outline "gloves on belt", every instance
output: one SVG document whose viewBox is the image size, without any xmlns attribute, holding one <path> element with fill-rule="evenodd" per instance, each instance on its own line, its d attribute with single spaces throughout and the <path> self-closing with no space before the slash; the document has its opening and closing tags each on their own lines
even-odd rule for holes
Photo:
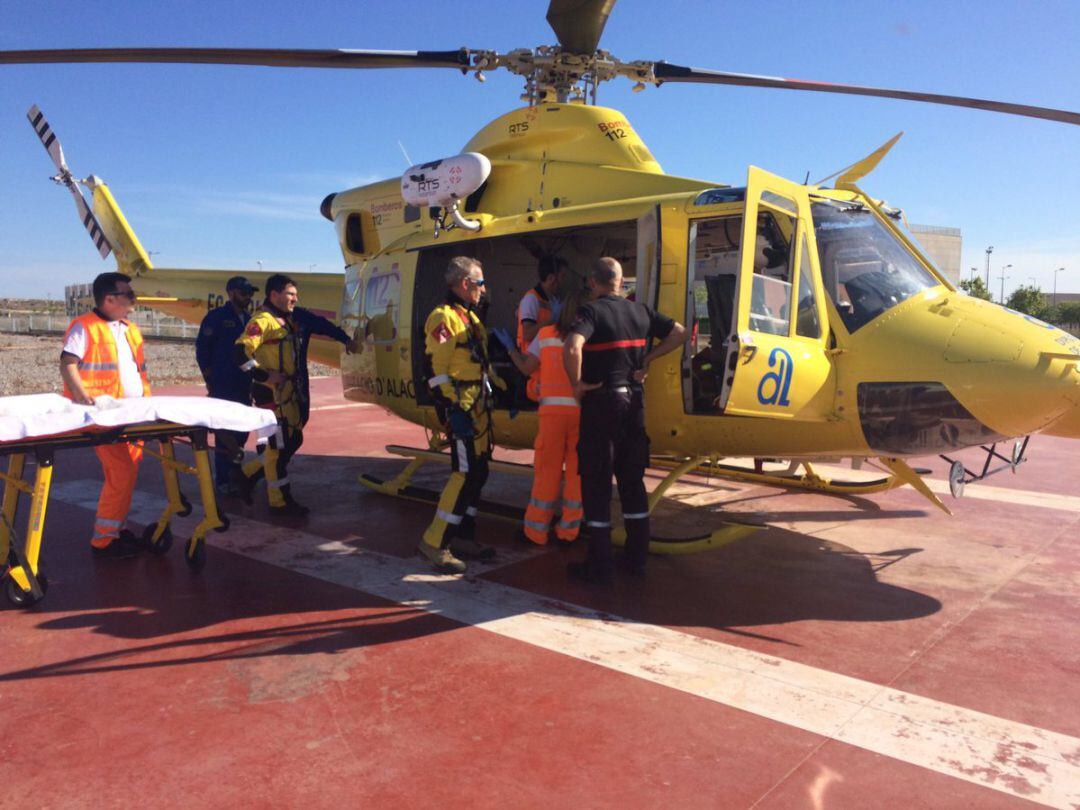
<svg viewBox="0 0 1080 810">
<path fill-rule="evenodd" d="M 470 439 L 475 437 L 475 428 L 471 417 L 467 412 L 455 406 L 449 413 L 449 424 L 451 433 L 455 438 Z"/>
</svg>

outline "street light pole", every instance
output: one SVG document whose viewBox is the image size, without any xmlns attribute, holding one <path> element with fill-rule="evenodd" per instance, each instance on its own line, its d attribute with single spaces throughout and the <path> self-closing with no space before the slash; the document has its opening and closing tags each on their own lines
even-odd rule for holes
<svg viewBox="0 0 1080 810">
<path fill-rule="evenodd" d="M 990 274 L 990 257 L 993 250 L 993 246 L 986 247 L 986 287 L 989 292 Z"/>
<path fill-rule="evenodd" d="M 1000 299 L 999 301 L 1003 306 L 1005 302 L 1004 297 L 1004 283 L 1009 277 L 1005 275 L 1005 270 L 1009 269 L 1013 266 L 1009 264 L 1003 267 L 1000 278 L 1001 282 L 1000 295 Z"/>
<path fill-rule="evenodd" d="M 1057 273 L 1061 272 L 1066 268 L 1061 267 L 1054 270 L 1053 283 L 1053 305 L 1055 309 L 1057 305 L 1056 296 Z"/>
</svg>

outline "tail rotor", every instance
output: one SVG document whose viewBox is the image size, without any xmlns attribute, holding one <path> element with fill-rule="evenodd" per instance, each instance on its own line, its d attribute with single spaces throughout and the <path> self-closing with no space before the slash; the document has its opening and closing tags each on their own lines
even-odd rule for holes
<svg viewBox="0 0 1080 810">
<path fill-rule="evenodd" d="M 27 117 L 55 166 L 58 173 L 50 179 L 57 183 L 66 186 L 73 196 L 79 217 L 102 259 L 106 259 L 112 251 L 112 246 L 87 202 L 79 186 L 88 184 L 95 178 L 77 179 L 68 166 L 59 140 L 37 105 L 33 105 L 27 113 Z"/>
</svg>

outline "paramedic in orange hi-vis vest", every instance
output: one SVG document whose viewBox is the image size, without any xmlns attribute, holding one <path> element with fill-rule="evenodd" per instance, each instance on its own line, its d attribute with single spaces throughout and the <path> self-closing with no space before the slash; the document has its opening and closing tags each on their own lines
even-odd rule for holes
<svg viewBox="0 0 1080 810">
<path fill-rule="evenodd" d="M 536 375 L 539 381 L 539 427 L 534 446 L 534 478 L 531 495 L 524 519 L 523 534 L 527 540 L 537 544 L 546 544 L 557 510 L 560 515 L 554 529 L 557 539 L 566 544 L 578 538 L 583 512 L 577 450 L 579 435 L 580 407 L 569 381 L 563 361 L 563 339 L 573 324 L 579 305 L 585 299 L 582 292 L 575 291 L 567 295 L 556 323 L 541 327 L 524 353 L 511 346 L 507 346 L 512 360 L 524 375 Z"/>
<path fill-rule="evenodd" d="M 150 395 L 142 337 L 136 325 L 127 320 L 136 298 L 127 275 L 115 272 L 100 274 L 93 282 L 94 310 L 72 320 L 65 335 L 60 364 L 65 396 L 77 404 L 92 405 L 100 398 L 142 397 Z M 105 481 L 99 498 L 91 547 L 95 557 L 112 558 L 132 557 L 139 552 L 140 546 L 133 534 L 124 528 L 143 451 L 141 443 L 117 443 L 97 446 L 95 450 L 102 464 Z"/>
</svg>

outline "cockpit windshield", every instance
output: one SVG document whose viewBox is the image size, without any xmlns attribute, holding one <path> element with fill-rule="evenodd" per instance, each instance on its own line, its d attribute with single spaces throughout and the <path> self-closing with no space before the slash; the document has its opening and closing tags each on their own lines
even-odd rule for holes
<svg viewBox="0 0 1080 810">
<path fill-rule="evenodd" d="M 940 283 L 877 218 L 869 208 L 861 204 L 818 201 L 811 205 L 823 282 L 849 332 L 854 332 L 884 312 L 922 291 Z"/>
</svg>

